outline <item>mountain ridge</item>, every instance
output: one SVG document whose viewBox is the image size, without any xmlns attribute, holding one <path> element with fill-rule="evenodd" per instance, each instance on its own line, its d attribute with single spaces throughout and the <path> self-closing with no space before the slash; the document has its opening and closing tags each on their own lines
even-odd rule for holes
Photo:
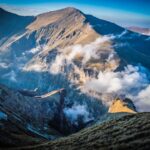
<svg viewBox="0 0 150 150">
<path fill-rule="evenodd" d="M 127 29 L 132 31 L 135 32 L 148 36 L 150 36 L 150 28 L 146 28 L 134 26 L 129 26 L 131 27 L 127 27 Z"/>
</svg>

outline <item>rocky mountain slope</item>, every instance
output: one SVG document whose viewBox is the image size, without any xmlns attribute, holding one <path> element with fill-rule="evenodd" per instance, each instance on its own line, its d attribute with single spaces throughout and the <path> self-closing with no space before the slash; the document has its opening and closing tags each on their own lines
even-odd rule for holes
<svg viewBox="0 0 150 150">
<path fill-rule="evenodd" d="M 50 140 L 58 137 L 62 135 L 67 135 L 76 132 L 90 124 L 95 120 L 99 118 L 99 116 L 100 116 L 106 112 L 106 108 L 101 105 L 98 101 L 94 102 L 86 100 L 86 104 L 77 105 L 71 104 L 70 105 L 70 101 L 65 100 L 65 97 L 67 94 L 65 90 L 56 90 L 49 93 L 43 94 L 45 95 L 44 97 L 40 95 L 31 95 L 30 91 L 15 91 L 6 87 L 7 86 L 0 85 L 0 110 L 7 115 L 7 118 L 9 116 L 11 121 L 15 123 L 19 123 L 23 129 L 26 129 L 38 133 L 43 137 Z"/>
</svg>

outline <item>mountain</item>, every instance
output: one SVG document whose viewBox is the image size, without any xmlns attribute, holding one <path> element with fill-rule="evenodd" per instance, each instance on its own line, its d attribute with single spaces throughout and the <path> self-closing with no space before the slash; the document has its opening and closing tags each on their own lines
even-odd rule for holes
<svg viewBox="0 0 150 150">
<path fill-rule="evenodd" d="M 149 37 L 128 30 L 108 21 L 102 20 L 90 15 L 85 14 L 77 9 L 70 7 L 55 11 L 51 11 L 37 16 L 20 16 L 0 9 L 0 62 L 0 106 L 1 114 L 6 115 L 9 119 L 4 122 L 7 126 L 8 130 L 12 135 L 15 129 L 22 135 L 30 134 L 29 135 L 38 137 L 39 143 L 44 140 L 52 140 L 56 138 L 69 135 L 94 124 L 122 118 L 124 116 L 142 109 L 142 111 L 150 105 L 144 102 L 149 92 L 150 46 Z M 9 136 L 8 131 L 3 138 L 11 141 L 15 136 Z M 122 100 L 111 101 L 116 97 L 122 97 L 122 94 L 125 98 Z M 12 122 L 16 125 L 13 129 L 10 127 Z M 28 142 L 35 143 L 35 139 Z M 139 115 L 143 121 L 143 115 Z M 146 118 L 150 117 L 146 113 Z M 18 123 L 20 126 L 15 127 Z M 22 133 L 18 128 L 23 130 Z M 133 103 L 128 98 L 132 99 Z M 2 138 L 1 143 L 4 143 Z"/>
<path fill-rule="evenodd" d="M 48 92 L 47 89 L 55 90 L 57 88 L 66 88 L 66 83 L 72 81 L 75 86 L 83 86 L 88 79 L 87 74 L 91 77 L 96 76 L 101 71 L 108 71 L 123 70 L 126 65 L 133 65 L 135 66 L 140 64 L 149 69 L 150 67 L 150 55 L 149 51 L 150 43 L 148 37 L 143 35 L 137 34 L 127 30 L 117 25 L 107 21 L 102 20 L 90 15 L 87 15 L 74 8 L 67 8 L 42 14 L 35 17 L 22 17 L 2 10 L 3 17 L 0 18 L 3 25 L 0 29 L 4 31 L 3 36 L 0 41 L 0 63 L 1 67 L 0 71 L 1 75 L 1 83 L 8 85 L 10 87 L 17 89 L 34 89 L 38 87 L 41 92 Z M 14 22 L 22 22 L 16 25 L 16 30 L 14 30 L 12 21 L 10 25 L 7 20 L 14 20 Z M 24 80 L 24 84 L 22 84 L 22 80 Z M 4 29 L 4 24 L 7 28 Z M 20 21 L 16 20 L 20 18 Z M 50 73 L 51 79 L 49 76 Z M 65 76 L 61 74 L 65 74 Z"/>
<path fill-rule="evenodd" d="M 145 35 L 150 36 L 150 29 L 149 28 L 145 28 L 132 26 L 131 27 L 127 27 L 127 29 L 132 31 L 135 32 Z"/>
</svg>

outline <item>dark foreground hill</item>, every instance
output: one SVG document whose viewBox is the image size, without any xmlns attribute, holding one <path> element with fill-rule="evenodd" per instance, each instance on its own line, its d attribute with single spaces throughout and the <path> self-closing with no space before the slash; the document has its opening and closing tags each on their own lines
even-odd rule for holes
<svg viewBox="0 0 150 150">
<path fill-rule="evenodd" d="M 111 149 L 120 150 L 131 150 L 149 150 L 150 146 L 150 113 L 139 113 L 135 114 L 129 115 L 123 117 L 120 119 L 118 119 L 106 122 L 98 125 L 98 124 L 91 127 L 85 129 L 77 133 L 70 136 L 53 141 L 44 143 L 39 145 L 24 147 L 15 148 L 15 150 L 19 149 L 19 150 L 23 149 L 38 150 L 85 150 L 92 150 L 96 149 L 105 150 Z"/>
</svg>

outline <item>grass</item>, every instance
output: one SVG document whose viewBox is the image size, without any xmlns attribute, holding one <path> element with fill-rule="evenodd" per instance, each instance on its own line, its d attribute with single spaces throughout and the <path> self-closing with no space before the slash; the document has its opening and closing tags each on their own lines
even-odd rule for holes
<svg viewBox="0 0 150 150">
<path fill-rule="evenodd" d="M 135 114 L 129 115 L 123 117 L 119 119 L 113 120 L 97 125 L 93 125 L 92 127 L 86 128 L 77 133 L 67 137 L 62 138 L 52 141 L 37 145 L 19 148 L 18 147 L 19 150 L 23 149 L 42 150 L 98 150 L 96 149 L 105 150 L 113 149 L 116 150 L 124 150 L 122 149 L 131 150 L 129 149 L 136 150 L 149 150 L 150 146 L 150 113 L 139 113 Z"/>
</svg>

